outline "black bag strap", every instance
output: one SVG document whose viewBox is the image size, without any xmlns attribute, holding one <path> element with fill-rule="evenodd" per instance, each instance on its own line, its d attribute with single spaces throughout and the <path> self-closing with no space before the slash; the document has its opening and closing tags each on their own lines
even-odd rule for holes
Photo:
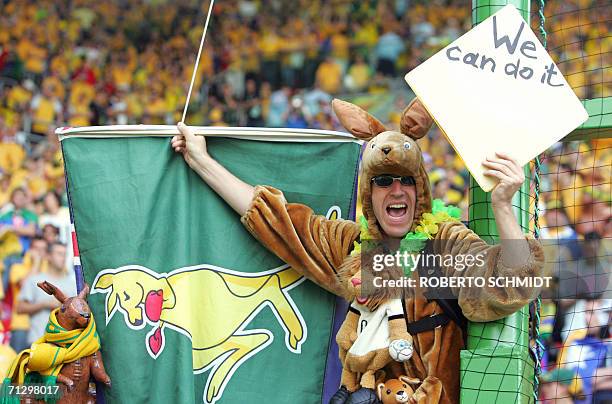
<svg viewBox="0 0 612 404">
<path fill-rule="evenodd" d="M 467 320 L 462 311 L 458 303 L 458 299 L 441 298 L 440 296 L 451 296 L 452 292 L 449 288 L 438 288 L 434 291 L 425 291 L 424 294 L 428 301 L 436 301 L 443 312 L 439 313 L 433 315 L 411 323 L 407 323 L 408 332 L 413 335 L 423 332 L 432 330 L 438 327 L 443 326 L 453 321 L 461 328 L 464 338 L 464 342 L 467 338 Z M 443 277 L 442 269 L 436 265 L 432 267 L 426 268 L 422 265 L 423 261 L 422 259 L 418 266 L 419 276 L 424 277 Z M 422 253 L 429 254 L 433 254 L 433 247 L 431 242 L 428 242 Z"/>
<path fill-rule="evenodd" d="M 449 317 L 449 319 L 453 321 L 465 332 L 467 327 L 467 320 L 462 311 L 458 303 L 458 299 L 434 299 L 442 309 L 445 315 Z"/>
<path fill-rule="evenodd" d="M 407 330 L 411 335 L 415 335 L 422 332 L 429 331 L 447 324 L 451 321 L 449 317 L 444 313 L 438 313 L 440 314 L 435 314 L 417 321 L 411 323 L 407 323 Z"/>
</svg>

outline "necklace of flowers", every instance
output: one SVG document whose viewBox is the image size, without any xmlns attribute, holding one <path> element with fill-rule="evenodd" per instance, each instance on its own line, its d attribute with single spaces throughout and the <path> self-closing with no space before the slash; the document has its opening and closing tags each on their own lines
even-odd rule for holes
<svg viewBox="0 0 612 404">
<path fill-rule="evenodd" d="M 400 254 L 422 251 L 426 244 L 427 240 L 433 239 L 439 230 L 439 224 L 451 221 L 459 221 L 461 217 L 461 210 L 455 206 L 449 205 L 445 205 L 443 201 L 435 198 L 432 202 L 432 212 L 423 213 L 414 231 L 408 233 L 401 239 L 399 250 Z M 361 253 L 361 241 L 373 239 L 368 230 L 368 223 L 364 216 L 360 216 L 359 220 L 360 226 L 360 241 L 355 241 L 353 250 L 350 254 L 354 256 Z M 408 267 L 404 266 L 404 273 L 412 272 L 414 266 Z"/>
</svg>

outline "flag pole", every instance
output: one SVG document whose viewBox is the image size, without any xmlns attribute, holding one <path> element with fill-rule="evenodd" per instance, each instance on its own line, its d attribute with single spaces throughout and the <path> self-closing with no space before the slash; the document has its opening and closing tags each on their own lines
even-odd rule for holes
<svg viewBox="0 0 612 404">
<path fill-rule="evenodd" d="M 207 30 L 214 3 L 214 0 L 211 0 L 203 32 L 199 48 L 194 67 L 190 84 L 182 116 L 181 122 L 185 123 L 186 114 L 187 112 L 193 87 L 196 75 L 199 65 L 200 58 L 205 40 Z"/>
</svg>

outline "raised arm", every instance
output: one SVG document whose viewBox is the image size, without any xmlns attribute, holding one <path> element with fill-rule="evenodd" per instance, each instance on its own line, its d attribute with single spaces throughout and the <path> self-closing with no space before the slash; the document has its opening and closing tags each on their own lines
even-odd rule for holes
<svg viewBox="0 0 612 404">
<path fill-rule="evenodd" d="M 179 124 L 179 129 L 183 136 L 175 136 L 172 140 L 172 146 L 175 151 L 182 153 L 188 165 L 240 215 L 242 222 L 250 233 L 264 246 L 297 271 L 324 288 L 338 295 L 342 295 L 342 287 L 338 281 L 337 273 L 341 265 L 353 246 L 353 241 L 359 237 L 359 226 L 354 222 L 343 220 L 329 220 L 323 216 L 315 215 L 309 207 L 301 204 L 287 203 L 281 191 L 270 187 L 259 186 L 255 188 L 241 181 L 208 155 L 204 137 L 194 135 L 187 126 Z"/>
<path fill-rule="evenodd" d="M 455 291 L 462 309 L 467 318 L 473 321 L 492 321 L 515 312 L 537 296 L 539 289 L 531 287 L 500 287 L 487 283 L 491 279 L 515 278 L 520 279 L 540 276 L 544 263 L 544 254 L 540 243 L 523 233 L 512 210 L 512 198 L 524 181 L 523 171 L 516 161 L 506 154 L 498 153 L 496 157 L 488 159 L 482 164 L 488 169 L 484 173 L 499 180 L 491 195 L 492 206 L 500 240 L 500 245 L 490 246 L 459 222 L 447 222 L 442 225 L 434 243 L 436 250 L 442 254 L 461 255 L 476 257 L 481 253 L 484 258 L 482 265 L 477 262 L 463 269 L 455 267 L 444 268 L 447 276 L 484 277 L 487 282 L 484 287 L 456 288 Z"/>
<path fill-rule="evenodd" d="M 530 256 L 530 249 L 522 231 L 513 212 L 512 199 L 523 183 L 525 179 L 523 171 L 516 161 L 505 153 L 496 153 L 496 158 L 488 158 L 483 164 L 487 169 L 483 174 L 497 179 L 498 183 L 491 193 L 491 203 L 500 240 L 503 263 L 509 267 L 523 267 Z"/>
<path fill-rule="evenodd" d="M 295 203 L 287 203 L 282 193 L 275 188 L 258 186 L 251 205 L 241 220 L 250 233 L 263 245 L 296 270 L 320 286 L 337 295 L 345 297 L 346 288 L 341 284 L 337 275 L 346 257 L 353 248 L 353 243 L 359 236 L 359 226 L 354 222 L 340 219 L 330 220 L 323 216 L 314 214 L 308 206 Z"/>
<path fill-rule="evenodd" d="M 245 214 L 255 194 L 255 189 L 250 185 L 242 181 L 231 173 L 208 154 L 205 136 L 196 136 L 188 126 L 181 122 L 177 126 L 183 136 L 174 136 L 170 142 L 174 150 L 182 154 L 187 164 L 220 196 L 241 216 Z"/>
<path fill-rule="evenodd" d="M 505 287 L 489 281 L 514 278 L 520 280 L 530 277 L 541 276 L 544 260 L 543 249 L 538 241 L 529 236 L 521 235 L 520 239 L 510 242 L 511 247 L 516 243 L 520 244 L 525 243 L 527 247 L 527 254 L 521 257 L 518 264 L 507 264 L 505 258 L 508 254 L 503 249 L 503 244 L 489 245 L 460 222 L 447 222 L 442 224 L 433 243 L 434 251 L 444 257 L 450 255 L 456 257 L 461 255 L 465 257 L 462 265 L 441 266 L 446 277 L 484 278 L 484 287 L 460 287 L 452 288 L 464 314 L 469 320 L 479 322 L 496 320 L 514 313 L 537 296 L 539 289 L 532 287 Z"/>
</svg>

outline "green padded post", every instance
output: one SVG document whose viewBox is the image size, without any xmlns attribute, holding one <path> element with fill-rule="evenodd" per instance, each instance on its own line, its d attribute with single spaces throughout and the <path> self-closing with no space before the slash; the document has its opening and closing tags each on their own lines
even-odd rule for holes
<svg viewBox="0 0 612 404">
<path fill-rule="evenodd" d="M 461 352 L 461 403 L 485 402 L 490 403 L 533 403 L 533 392 L 534 364 L 529 352 L 529 311 L 527 306 L 518 312 L 498 321 L 486 323 L 469 323 L 467 349 Z M 470 184 L 469 227 L 488 242 L 496 242 L 498 235 L 489 194 L 484 192 L 472 178 Z M 530 4 L 529 0 L 473 0 L 472 17 L 474 26 L 508 4 L 512 4 L 518 9 L 525 20 L 529 23 Z M 529 232 L 529 168 L 525 167 L 526 181 L 512 201 L 519 223 L 525 232 Z"/>
<path fill-rule="evenodd" d="M 589 114 L 589 119 L 582 125 L 576 129 L 563 139 L 563 141 L 586 141 L 601 138 L 608 138 L 612 137 L 612 97 L 607 97 L 595 99 L 582 100 L 583 105 Z"/>
</svg>

